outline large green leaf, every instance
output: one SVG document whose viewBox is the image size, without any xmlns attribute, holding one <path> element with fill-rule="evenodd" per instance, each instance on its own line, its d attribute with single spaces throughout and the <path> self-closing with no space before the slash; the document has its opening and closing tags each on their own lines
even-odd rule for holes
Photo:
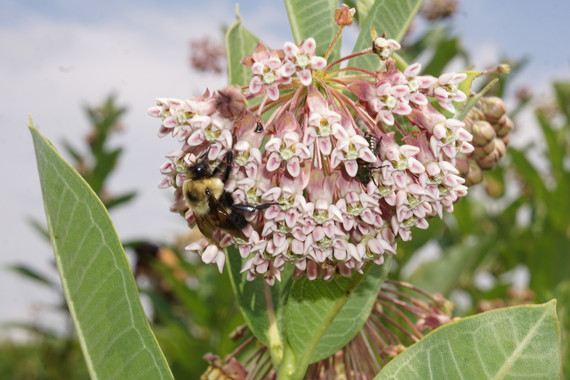
<svg viewBox="0 0 570 380">
<path fill-rule="evenodd" d="M 239 86 L 248 85 L 252 76 L 250 68 L 240 63 L 243 58 L 252 54 L 260 39 L 242 25 L 241 20 L 238 14 L 237 21 L 227 30 L 226 37 L 226 48 L 228 64 L 228 83 L 231 85 L 237 85 Z"/>
<path fill-rule="evenodd" d="M 285 329 L 284 325 L 283 308 L 291 283 L 291 267 L 282 273 L 282 280 L 269 287 L 260 277 L 252 281 L 247 281 L 245 273 L 240 273 L 242 266 L 242 259 L 238 251 L 233 246 L 228 248 L 227 263 L 231 282 L 246 323 L 257 338 L 272 350 L 272 354 L 277 355 L 277 359 L 280 360 L 285 338 L 284 333 Z"/>
<path fill-rule="evenodd" d="M 370 10 L 373 6 L 375 2 L 375 0 L 356 0 L 356 14 L 357 20 L 361 23 L 366 19 Z"/>
<path fill-rule="evenodd" d="M 285 4 L 288 14 L 292 32 L 296 43 L 298 44 L 303 40 L 313 36 L 317 44 L 316 54 L 320 56 L 324 56 L 335 36 L 339 28 L 334 20 L 335 11 L 338 7 L 338 0 L 313 0 L 309 1 L 303 0 L 285 0 Z M 340 53 L 340 41 L 335 46 L 329 58 L 329 62 L 338 58 Z"/>
<path fill-rule="evenodd" d="M 364 274 L 355 274 L 350 278 L 339 277 L 329 281 L 319 279 L 311 281 L 305 278 L 300 278 L 294 282 L 285 308 L 286 331 L 289 344 L 297 360 L 297 367 L 302 368 L 308 364 L 328 357 L 348 343 L 358 332 L 368 317 L 378 293 L 386 276 L 391 261 L 389 258 L 383 266 L 372 264 Z"/>
<path fill-rule="evenodd" d="M 521 306 L 497 310 L 466 318 L 447 324 L 431 333 L 389 362 L 375 379 L 379 380 L 394 379 L 436 379 L 440 380 L 451 379 L 555 379 L 559 378 L 561 373 L 560 334 L 559 325 L 556 315 L 556 302 L 552 301 L 545 304 Z"/>
<path fill-rule="evenodd" d="M 379 35 L 386 33 L 387 38 L 393 39 L 400 41 L 404 36 L 412 20 L 420 8 L 422 0 L 377 0 L 373 7 L 368 11 L 368 15 L 362 24 L 361 30 L 354 48 L 354 53 L 372 46 L 370 31 L 373 26 Z M 374 71 L 379 66 L 379 58 L 373 54 L 356 57 L 349 61 L 349 66 L 356 66 Z"/>
<path fill-rule="evenodd" d="M 29 120 L 35 148 L 51 242 L 53 247 L 64 291 L 89 371 L 92 379 L 172 379 L 172 374 L 151 330 L 140 302 L 137 288 L 124 252 L 107 212 L 99 199 L 77 172 L 61 158 L 49 141 L 42 136 Z"/>
</svg>

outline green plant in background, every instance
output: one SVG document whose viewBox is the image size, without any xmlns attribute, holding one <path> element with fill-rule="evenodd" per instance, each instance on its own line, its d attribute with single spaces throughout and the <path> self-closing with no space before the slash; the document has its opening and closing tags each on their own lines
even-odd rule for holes
<svg viewBox="0 0 570 380">
<path fill-rule="evenodd" d="M 361 271 L 333 277 L 331 281 L 292 277 L 293 268 L 287 265 L 277 280 L 265 277 L 270 287 L 245 267 L 245 275 L 239 272 L 244 263 L 237 250 L 230 248 L 227 258 L 231 282 L 248 327 L 237 331 L 237 335 L 250 334 L 247 343 L 223 359 L 209 355 L 211 377 L 220 372 L 241 379 L 248 372 L 256 377 L 303 378 L 307 372 L 313 377 L 342 373 L 349 377 L 379 372 L 362 359 L 365 352 L 380 363 L 383 368 L 376 378 L 500 378 L 524 375 L 537 378 L 557 378 L 560 373 L 560 340 L 554 302 L 533 306 L 522 306 L 495 311 L 454 321 L 428 334 L 386 331 L 389 326 L 435 327 L 450 320 L 445 300 L 425 294 L 422 302 L 411 287 L 397 282 L 382 285 L 391 259 L 387 254 L 384 265 L 365 265 Z M 171 378 L 172 374 L 142 312 L 133 280 L 122 250 L 103 205 L 72 168 L 61 159 L 50 144 L 31 126 L 42 184 L 50 235 L 67 299 L 91 376 L 95 378 Z M 514 223 L 502 225 L 506 231 L 489 234 L 489 224 L 504 214 L 488 215 L 480 205 L 464 200 L 455 206 L 454 225 L 430 220 L 431 228 L 425 231 L 414 230 L 414 238 L 399 250 L 410 253 L 400 260 L 400 265 L 433 236 L 440 236 L 446 259 L 420 268 L 409 280 L 421 289 L 447 294 L 458 287 L 469 288 L 474 271 L 481 266 L 499 272 L 521 262 L 503 254 L 500 240 L 517 230 Z M 221 323 L 228 321 L 227 332 L 240 322 L 230 317 L 231 307 L 208 308 L 207 297 L 228 289 L 227 280 L 180 261 L 182 269 L 199 282 L 194 288 L 159 261 L 151 266 L 169 285 L 167 291 L 149 290 L 160 324 L 155 329 L 168 356 L 181 373 L 194 370 L 189 363 L 185 369 L 184 357 L 194 353 L 181 351 L 201 336 L 212 343 L 212 348 L 227 341 L 210 333 L 192 331 L 199 324 L 206 325 L 208 319 Z M 371 26 L 391 38 L 402 38 L 421 1 L 377 1 L 356 3 L 362 31 L 354 51 L 363 50 L 370 41 Z M 286 1 L 296 43 L 313 36 L 317 46 L 324 50 L 336 36 L 336 25 L 333 21 L 336 5 L 329 1 L 314 1 L 314 8 L 306 9 L 303 2 Z M 252 73 L 238 62 L 254 50 L 258 40 L 238 22 L 227 33 L 230 83 L 248 85 Z M 530 281 L 541 302 L 549 300 L 548 286 L 557 286 L 557 297 L 568 298 L 565 274 L 539 281 L 547 271 Z M 560 244 L 568 241 L 564 220 L 548 215 L 550 210 L 537 202 L 532 214 L 543 226 L 558 221 Z M 445 66 L 442 62 L 460 52 L 457 44 L 440 42 L 435 45 L 441 53 L 427 73 L 440 75 Z M 299 85 L 295 101 L 306 97 L 310 107 L 319 107 L 322 96 Z M 384 67 L 377 57 L 363 55 L 352 62 L 373 71 Z M 268 119 L 248 118 L 241 126 L 255 130 L 260 122 L 272 134 L 278 132 Z M 354 95 L 348 98 L 337 97 L 341 104 L 363 100 L 364 84 L 359 83 L 352 87 Z M 204 261 L 221 263 L 225 260 L 216 249 L 202 255 Z M 532 191 L 540 177 L 530 164 L 525 168 Z M 228 105 L 230 115 L 243 107 L 235 94 L 229 91 L 227 98 L 238 100 Z M 332 50 L 318 52 L 332 61 L 340 56 L 338 42 Z M 378 185 L 381 171 L 371 164 L 371 184 Z M 404 108 L 394 122 L 398 127 L 407 128 Z M 264 77 L 268 97 L 280 96 Z M 383 59 L 384 42 L 397 46 L 383 38 L 375 48 Z M 314 59 L 313 76 L 319 81 L 320 62 Z M 166 308 L 159 305 L 173 294 L 178 299 Z M 313 83 L 302 70 L 296 70 L 301 82 Z M 403 344 L 406 337 L 418 342 L 407 350 Z M 320 90 L 328 97 L 337 89 L 322 86 Z M 510 205 L 505 214 L 516 217 L 516 206 Z M 519 203 L 536 201 L 536 197 L 519 197 Z M 185 321 L 176 314 L 180 307 L 189 317 Z M 385 342 L 384 346 L 365 347 L 368 342 Z M 384 113 L 382 122 L 390 127 L 390 116 Z M 470 243 L 468 236 L 482 238 L 480 243 Z M 564 188 L 564 177 L 561 171 L 557 185 Z M 545 196 L 558 187 L 543 187 Z M 286 166 L 289 174 L 297 172 L 296 166 Z M 483 297 L 472 287 L 475 301 Z M 440 106 L 449 111 L 451 103 L 444 102 Z M 258 106 L 260 110 L 271 101 L 266 99 Z M 402 58 L 397 65 L 403 70 L 406 66 Z M 328 277 L 322 268 L 317 277 Z M 233 302 L 227 296 L 223 304 L 229 305 Z M 559 152 L 556 162 L 567 155 Z M 351 163 L 342 163 L 349 172 Z M 336 21 L 342 25 L 342 12 Z M 139 251 L 145 244 L 133 245 Z M 388 277 L 397 278 L 399 273 L 395 272 Z M 260 266 L 256 273 L 266 273 Z M 230 349 L 228 344 L 218 354 Z M 559 91 L 561 99 L 568 93 Z M 356 163 L 362 169 L 363 160 Z"/>
<path fill-rule="evenodd" d="M 5 327 L 25 329 L 30 335 L 33 343 L 21 345 L 7 343 L 3 348 L 3 358 L 7 359 L 12 355 L 18 355 L 21 359 L 10 365 L 6 359 L 4 378 L 59 378 L 63 377 L 76 378 L 87 377 L 87 372 L 84 363 L 73 359 L 81 356 L 76 338 L 74 337 L 72 325 L 69 321 L 66 325 L 68 331 L 62 335 L 49 327 L 33 323 L 9 323 Z M 130 192 L 116 196 L 109 194 L 106 185 L 110 175 L 117 165 L 123 151 L 123 148 L 109 148 L 110 142 L 113 135 L 121 131 L 122 126 L 120 120 L 126 109 L 117 105 L 114 96 L 109 96 L 99 107 L 88 106 L 84 107 L 91 129 L 85 140 L 88 149 L 85 153 L 66 139 L 61 143 L 72 160 L 73 165 L 78 172 L 89 184 L 103 201 L 108 210 L 132 200 L 137 193 Z M 60 285 L 50 279 L 41 269 L 20 264 L 14 264 L 8 268 L 44 286 L 61 295 L 61 302 L 56 309 L 66 315 L 68 311 Z M 31 219 L 30 224 L 42 236 L 49 240 L 49 232 L 41 222 Z M 60 360 L 66 357 L 70 360 Z"/>
<path fill-rule="evenodd" d="M 152 303 L 153 328 L 167 355 L 174 374 L 179 378 L 196 378 L 205 370 L 206 364 L 201 358 L 209 351 L 229 352 L 235 347 L 229 336 L 231 331 L 243 321 L 233 297 L 226 291 L 231 287 L 227 278 L 213 275 L 215 270 L 209 267 L 193 265 L 178 258 L 176 243 L 170 249 L 165 244 L 144 240 L 123 242 L 123 246 L 133 254 L 134 274 L 141 284 L 141 291 Z M 87 378 L 88 373 L 70 320 L 67 331 L 59 333 L 46 326 L 33 323 L 9 323 L 3 327 L 23 329 L 28 332 L 31 342 L 25 344 L 4 342 L 1 347 L 0 378 L 33 379 Z M 108 148 L 113 137 L 123 129 L 121 119 L 126 110 L 116 104 L 116 99 L 112 96 L 104 101 L 102 105 L 84 107 L 91 128 L 85 141 L 89 151 L 84 153 L 68 141 L 61 143 L 72 160 L 73 166 L 104 201 L 107 211 L 119 205 L 127 205 L 135 196 L 135 191 L 114 197 L 108 190 L 108 178 L 117 167 L 121 156 L 122 148 Z M 26 278 L 48 288 L 61 295 L 61 302 L 56 311 L 68 316 L 68 312 L 61 287 L 38 267 L 16 264 L 8 267 Z M 49 232 L 40 222 L 33 220 L 32 224 L 39 233 L 49 239 Z M 188 281 L 209 285 L 189 288 Z M 189 361 L 188 352 L 194 352 L 197 356 Z M 213 309 L 207 306 L 212 303 L 219 306 Z"/>
</svg>

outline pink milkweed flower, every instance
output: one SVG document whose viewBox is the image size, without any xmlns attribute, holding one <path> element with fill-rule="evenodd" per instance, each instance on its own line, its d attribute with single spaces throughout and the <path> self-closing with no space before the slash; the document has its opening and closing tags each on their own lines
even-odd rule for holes
<svg viewBox="0 0 570 380">
<path fill-rule="evenodd" d="M 324 155 L 331 155 L 333 144 L 332 136 L 337 136 L 342 128 L 341 123 L 342 118 L 340 114 L 330 109 L 326 101 L 316 88 L 312 86 L 308 90 L 307 102 L 310 112 L 308 118 L 308 126 L 305 130 L 303 136 L 303 143 L 308 146 L 312 145 L 317 140 L 316 146 L 319 152 Z"/>
<path fill-rule="evenodd" d="M 454 158 L 457 152 L 468 154 L 474 150 L 474 147 L 469 143 L 473 137 L 464 127 L 465 123 L 455 119 L 446 119 L 445 122 L 441 122 L 436 124 L 433 129 L 433 134 L 430 139 L 430 144 L 435 155 L 438 156 L 439 151 L 440 151 L 450 158 Z"/>
<path fill-rule="evenodd" d="M 300 142 L 300 137 L 302 132 L 296 120 L 290 113 L 286 113 L 283 117 L 279 126 L 275 137 L 273 137 L 266 143 L 265 148 L 269 155 L 266 166 L 269 172 L 273 172 L 281 166 L 282 162 L 286 162 L 286 167 L 289 174 L 293 177 L 297 177 L 301 171 L 301 163 L 311 157 L 310 151 L 304 144 Z"/>
<path fill-rule="evenodd" d="M 334 169 L 342 162 L 348 175 L 352 177 L 356 176 L 358 169 L 358 159 L 371 163 L 376 162 L 377 158 L 369 148 L 369 144 L 363 136 L 357 135 L 354 129 L 350 127 L 351 128 L 339 128 L 336 135 L 337 141 L 336 147 L 331 154 L 331 167 Z"/>
<path fill-rule="evenodd" d="M 466 78 L 468 74 L 462 73 L 443 73 L 438 79 L 438 81 L 433 90 L 433 96 L 435 96 L 440 106 L 451 113 L 455 113 L 455 108 L 452 102 L 464 102 L 467 98 L 466 94 L 458 88 L 458 84 Z"/>
<path fill-rule="evenodd" d="M 428 102 L 427 96 L 425 95 L 438 79 L 430 75 L 418 75 L 421 70 L 421 63 L 414 63 L 406 68 L 403 73 L 399 71 L 396 72 L 395 77 L 391 80 L 396 84 L 404 84 L 408 86 L 409 90 L 408 101 L 418 105 L 426 105 Z"/>
<path fill-rule="evenodd" d="M 408 102 L 407 98 L 409 95 L 409 87 L 405 85 L 397 85 L 393 86 L 387 82 L 381 84 L 377 87 L 375 96 L 371 101 L 371 106 L 374 111 L 378 113 L 377 119 L 388 125 L 394 125 L 394 118 L 393 113 L 401 115 L 406 115 L 410 114 L 412 110 Z"/>
<path fill-rule="evenodd" d="M 192 243 L 185 248 L 188 252 L 198 254 L 201 258 L 203 262 L 207 264 L 214 263 L 216 264 L 220 273 L 222 274 L 225 263 L 225 252 L 216 245 L 211 244 L 207 239 L 204 238 Z"/>
<path fill-rule="evenodd" d="M 283 76 L 290 77 L 296 73 L 303 85 L 308 87 L 312 82 L 312 70 L 319 70 L 324 68 L 327 63 L 325 58 L 315 55 L 316 45 L 314 38 L 309 38 L 305 40 L 298 46 L 290 42 L 285 42 L 283 50 L 287 58 L 287 60 L 281 69 L 281 73 Z"/>
<path fill-rule="evenodd" d="M 270 50 L 261 43 L 241 62 L 252 69 L 248 87 L 235 87 L 184 100 L 162 97 L 148 111 L 150 115 L 161 119 L 159 136 L 170 134 L 180 143 L 178 149 L 167 156 L 167 161 L 160 167 L 163 177 L 160 187 L 173 187 L 175 200 L 170 209 L 184 217 L 189 226 L 196 225 L 196 217 L 182 193 L 188 171 L 198 160 L 207 162 L 224 184 L 221 202 L 261 207 L 227 207 L 226 212 L 234 214 L 244 234 L 232 238 L 227 224 L 216 225 L 211 240 L 200 240 L 188 246 L 187 250 L 199 254 L 204 262 L 214 264 L 223 269 L 225 258 L 222 248 L 234 243 L 244 261 L 241 270 L 249 281 L 260 277 L 270 286 L 281 279 L 281 273 L 287 266 L 292 267 L 294 277 L 331 279 L 338 275 L 349 276 L 356 271 L 362 272 L 368 262 L 383 264 L 387 254 L 394 254 L 399 240 L 410 240 L 414 228 L 428 228 L 428 219 L 453 210 L 453 203 L 468 193 L 464 181 L 455 165 L 456 153 L 468 154 L 474 148 L 469 142 L 472 138 L 461 121 L 449 118 L 440 110 L 454 111 L 453 102 L 465 101 L 465 94 L 457 87 L 466 74 L 448 73 L 437 78 L 420 74 L 421 65 L 415 62 L 401 72 L 390 55 L 401 46 L 393 40 L 380 37 L 375 39 L 373 49 L 366 49 L 358 54 L 376 53 L 385 64 L 374 73 L 355 66 L 336 66 L 350 55 L 328 66 L 325 58 L 316 56 L 316 41 L 311 37 L 297 45 L 286 42 L 283 50 Z M 441 105 L 437 108 L 431 105 L 435 100 Z"/>
<path fill-rule="evenodd" d="M 249 89 L 252 94 L 256 94 L 264 91 L 271 100 L 277 100 L 279 96 L 279 84 L 286 84 L 291 82 L 291 76 L 283 75 L 281 69 L 283 65 L 284 52 L 281 50 L 276 50 L 270 51 L 263 43 L 259 42 L 252 55 L 244 58 L 241 63 L 251 68 L 253 75 L 249 85 Z"/>
</svg>

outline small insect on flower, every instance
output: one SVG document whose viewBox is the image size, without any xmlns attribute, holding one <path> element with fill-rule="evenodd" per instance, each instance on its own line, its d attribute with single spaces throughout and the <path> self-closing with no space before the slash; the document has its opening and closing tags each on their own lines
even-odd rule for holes
<svg viewBox="0 0 570 380">
<path fill-rule="evenodd" d="M 274 204 L 251 205 L 247 204 L 234 204 L 234 200 L 231 194 L 225 190 L 225 184 L 229 177 L 233 160 L 233 154 L 230 150 L 225 156 L 222 162 L 212 171 L 206 158 L 199 158 L 197 162 L 187 169 L 187 178 L 183 184 L 182 189 L 183 196 L 194 214 L 197 225 L 204 236 L 211 240 L 216 227 L 225 230 L 235 237 L 244 240 L 248 240 L 242 229 L 246 227 L 247 223 L 243 213 L 266 209 Z M 217 177 L 223 172 L 222 178 Z"/>
<path fill-rule="evenodd" d="M 358 170 L 356 176 L 360 182 L 366 186 L 371 181 L 375 181 L 373 174 L 373 170 L 381 169 L 384 166 L 372 166 L 370 162 L 365 161 L 361 159 L 357 159 L 358 166 Z M 382 140 L 382 137 L 378 140 L 375 136 L 367 132 L 364 137 L 369 144 L 369 148 L 376 157 L 377 157 L 380 149 L 380 145 Z"/>
</svg>

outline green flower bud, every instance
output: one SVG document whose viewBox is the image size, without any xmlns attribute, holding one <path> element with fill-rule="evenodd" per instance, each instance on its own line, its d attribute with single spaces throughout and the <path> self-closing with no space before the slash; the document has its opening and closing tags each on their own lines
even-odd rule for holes
<svg viewBox="0 0 570 380">
<path fill-rule="evenodd" d="M 506 147 L 502 139 L 495 139 L 494 142 L 495 147 L 495 151 L 498 152 L 499 156 L 499 159 L 503 157 L 504 156 L 506 151 Z"/>
<path fill-rule="evenodd" d="M 496 132 L 498 137 L 505 137 L 513 130 L 514 126 L 513 120 L 508 117 L 505 117 L 504 122 L 498 125 L 498 128 L 496 128 Z"/>
<path fill-rule="evenodd" d="M 481 183 L 483 179 L 483 172 L 481 168 L 474 162 L 472 162 L 469 167 L 469 172 L 466 178 L 466 186 L 470 186 Z"/>
<path fill-rule="evenodd" d="M 499 156 L 499 152 L 497 150 L 493 150 L 491 153 L 484 157 L 477 160 L 477 163 L 479 167 L 483 170 L 490 170 L 494 168 L 500 158 Z"/>
<path fill-rule="evenodd" d="M 487 121 L 479 120 L 474 123 L 472 127 L 472 131 L 471 132 L 473 136 L 472 144 L 475 146 L 482 146 L 486 145 L 490 142 L 496 137 L 496 133 L 494 129 Z"/>
<path fill-rule="evenodd" d="M 492 123 L 498 121 L 506 112 L 506 108 L 504 103 L 502 99 L 497 97 L 483 97 L 479 102 L 482 111 L 486 119 Z"/>
</svg>

